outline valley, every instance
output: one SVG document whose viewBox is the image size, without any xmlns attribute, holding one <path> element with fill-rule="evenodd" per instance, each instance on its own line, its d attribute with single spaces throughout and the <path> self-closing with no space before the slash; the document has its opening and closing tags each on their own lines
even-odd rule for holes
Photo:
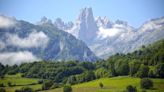
<svg viewBox="0 0 164 92">
<path fill-rule="evenodd" d="M 131 85 L 135 85 L 138 91 L 138 92 L 142 92 L 142 89 L 140 87 L 140 78 L 136 78 L 127 76 L 117 76 L 119 77 L 106 78 L 102 78 L 88 82 L 77 84 L 72 86 L 73 90 L 73 92 L 121 92 L 126 89 L 126 86 Z M 18 73 L 17 75 L 7 75 L 4 79 L 0 79 L 0 83 L 4 83 L 6 87 L 5 86 L 6 92 L 15 92 L 16 89 L 21 89 L 23 87 L 29 87 L 35 90 L 41 89 L 41 84 L 38 84 L 38 79 L 26 78 L 21 78 Z M 145 92 L 163 92 L 164 90 L 164 79 L 160 79 L 152 78 L 154 85 L 153 89 L 150 89 Z M 57 89 L 52 89 L 44 91 L 38 91 L 41 92 L 63 92 L 63 88 L 55 88 Z M 8 88 L 7 84 L 9 81 L 14 84 L 16 85 Z M 103 83 L 104 87 L 102 88 L 99 87 L 99 84 L 100 82 Z"/>
<path fill-rule="evenodd" d="M 24 63 L 20 65 L 6 66 L 0 64 L 0 88 L 5 90 L 8 92 L 18 92 L 15 90 L 23 90 L 27 89 L 35 91 L 52 92 L 63 92 L 64 86 L 68 85 L 72 88 L 73 92 L 94 92 L 92 91 L 99 92 L 120 92 L 125 91 L 127 86 L 131 86 L 135 88 L 139 92 L 143 92 L 143 90 L 147 92 L 164 92 L 164 66 L 163 62 L 164 50 L 164 40 L 160 40 L 148 46 L 142 46 L 142 48 L 131 53 L 125 54 L 118 53 L 110 57 L 106 60 L 91 62 L 70 61 L 64 62 L 44 61 L 28 63 Z M 141 88 L 141 80 L 145 80 L 148 79 L 153 85 L 149 88 Z M 103 83 L 101 88 L 99 83 Z"/>
<path fill-rule="evenodd" d="M 88 0 L 11 0 L 0 0 L 0 92 L 164 92 L 164 0 Z"/>
<path fill-rule="evenodd" d="M 139 78 L 135 78 L 126 76 L 118 76 L 120 77 L 107 78 L 103 78 L 96 80 L 80 84 L 74 85 L 72 86 L 73 90 L 73 92 L 123 92 L 123 90 L 126 90 L 126 86 L 131 85 L 133 85 L 137 87 L 138 92 L 142 92 L 142 89 L 141 89 L 139 84 L 140 80 Z M 152 89 L 146 90 L 146 92 L 163 92 L 164 90 L 164 79 L 152 79 L 154 83 L 154 88 Z M 63 89 L 62 88 L 58 88 L 53 90 L 41 91 L 42 92 L 63 92 Z M 102 88 L 99 87 L 99 84 L 100 82 L 103 83 L 104 87 Z"/>
</svg>

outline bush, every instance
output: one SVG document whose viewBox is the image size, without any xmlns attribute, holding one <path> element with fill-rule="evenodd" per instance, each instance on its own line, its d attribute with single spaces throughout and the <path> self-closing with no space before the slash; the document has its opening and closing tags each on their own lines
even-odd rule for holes
<svg viewBox="0 0 164 92">
<path fill-rule="evenodd" d="M 110 74 L 109 73 L 105 68 L 98 68 L 95 72 L 95 76 L 96 78 L 109 77 Z"/>
<path fill-rule="evenodd" d="M 42 84 L 43 82 L 43 80 L 38 80 L 38 84 Z"/>
<path fill-rule="evenodd" d="M 7 91 L 3 88 L 0 88 L 0 92 L 5 92 Z"/>
<path fill-rule="evenodd" d="M 68 85 L 67 85 L 63 87 L 63 92 L 72 92 L 72 87 Z"/>
<path fill-rule="evenodd" d="M 12 83 L 10 82 L 8 82 L 8 86 L 11 87 L 12 85 Z"/>
<path fill-rule="evenodd" d="M 159 76 L 160 78 L 164 78 L 164 63 L 160 63 L 156 66 L 156 70 L 157 76 Z"/>
<path fill-rule="evenodd" d="M 50 89 L 53 84 L 53 82 L 49 80 L 47 80 L 43 82 L 42 88 L 43 90 L 47 90 Z"/>
<path fill-rule="evenodd" d="M 4 87 L 4 84 L 2 83 L 0 83 L 0 87 Z M 1 91 L 0 90 L 0 92 L 1 92 Z"/>
<path fill-rule="evenodd" d="M 103 88 L 103 84 L 100 82 L 99 84 L 100 88 Z"/>
<path fill-rule="evenodd" d="M 140 92 L 146 92 L 146 90 L 144 89 Z"/>
<path fill-rule="evenodd" d="M 146 65 L 141 65 L 137 73 L 137 76 L 141 78 L 148 77 L 149 69 L 150 68 Z"/>
<path fill-rule="evenodd" d="M 137 91 L 136 87 L 131 86 L 133 85 L 128 85 L 126 88 L 126 92 L 137 92 Z"/>
<path fill-rule="evenodd" d="M 23 87 L 19 90 L 15 90 L 15 92 L 34 92 L 32 88 L 27 87 Z"/>
<path fill-rule="evenodd" d="M 54 83 L 51 87 L 50 89 L 52 89 L 59 88 L 59 84 L 58 83 Z"/>
<path fill-rule="evenodd" d="M 147 78 L 143 78 L 142 80 L 141 78 L 140 84 L 141 88 L 146 89 L 151 89 L 149 88 L 153 87 L 153 83 L 152 80 L 151 80 Z"/>
<path fill-rule="evenodd" d="M 153 70 L 149 70 L 148 75 L 150 78 L 154 78 L 155 76 L 155 75 Z"/>
</svg>

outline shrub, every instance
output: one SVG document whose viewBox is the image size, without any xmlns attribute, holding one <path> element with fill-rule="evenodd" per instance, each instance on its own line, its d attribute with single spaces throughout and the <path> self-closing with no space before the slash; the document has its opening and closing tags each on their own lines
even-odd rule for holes
<svg viewBox="0 0 164 92">
<path fill-rule="evenodd" d="M 68 85 L 67 85 L 63 87 L 63 92 L 72 92 L 72 87 Z"/>
<path fill-rule="evenodd" d="M 148 75 L 148 76 L 152 78 L 155 77 L 154 71 L 153 70 L 149 70 Z"/>
<path fill-rule="evenodd" d="M 7 91 L 3 88 L 0 88 L 0 92 L 5 92 Z"/>
<path fill-rule="evenodd" d="M 149 88 L 153 87 L 153 83 L 152 80 L 151 80 L 147 78 L 143 78 L 142 80 L 141 78 L 140 84 L 141 88 L 146 89 L 151 89 Z"/>
<path fill-rule="evenodd" d="M 137 76 L 141 78 L 148 77 L 149 67 L 146 65 L 141 65 L 137 73 Z"/>
<path fill-rule="evenodd" d="M 11 87 L 12 85 L 12 83 L 10 82 L 8 82 L 8 86 Z"/>
<path fill-rule="evenodd" d="M 38 84 L 42 84 L 43 82 L 43 80 L 38 80 Z"/>
<path fill-rule="evenodd" d="M 43 90 L 47 90 L 50 89 L 53 84 L 53 82 L 49 80 L 47 80 L 43 82 L 42 88 Z"/>
<path fill-rule="evenodd" d="M 103 84 L 100 82 L 99 84 L 100 88 L 103 88 Z"/>
<path fill-rule="evenodd" d="M 126 88 L 126 92 L 137 92 L 137 91 L 136 87 L 131 86 L 133 85 L 128 85 Z"/>
<path fill-rule="evenodd" d="M 51 87 L 50 89 L 52 89 L 59 88 L 59 84 L 58 83 L 54 83 Z"/>
<path fill-rule="evenodd" d="M 146 90 L 144 89 L 140 92 L 146 92 Z"/>
<path fill-rule="evenodd" d="M 23 87 L 19 90 L 15 90 L 15 92 L 34 92 L 32 88 L 27 87 Z"/>
<path fill-rule="evenodd" d="M 105 77 L 109 77 L 110 74 L 109 73 L 105 68 L 98 68 L 95 72 L 95 77 L 98 78 Z"/>
<path fill-rule="evenodd" d="M 164 63 L 159 63 L 156 67 L 156 71 L 157 75 L 161 78 L 164 78 Z"/>
<path fill-rule="evenodd" d="M 4 87 L 4 84 L 2 83 L 0 83 L 0 87 Z M 1 91 L 0 90 L 0 92 L 1 92 Z"/>
</svg>

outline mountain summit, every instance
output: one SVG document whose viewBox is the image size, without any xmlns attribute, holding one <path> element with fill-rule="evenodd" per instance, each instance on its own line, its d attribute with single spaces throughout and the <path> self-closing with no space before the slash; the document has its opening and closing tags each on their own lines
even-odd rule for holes
<svg viewBox="0 0 164 92">
<path fill-rule="evenodd" d="M 45 17 L 43 17 L 41 22 L 40 22 L 36 25 L 29 23 L 25 21 L 21 21 L 5 16 L 0 16 L 0 21 L 4 20 L 3 21 L 4 24 L 0 24 L 0 62 L 3 64 L 8 64 L 12 65 L 15 64 L 19 64 L 23 62 L 29 62 L 41 60 L 54 61 L 67 61 L 71 60 L 86 61 L 95 61 L 98 59 L 93 52 L 89 49 L 85 43 L 75 38 L 75 37 L 68 33 L 58 29 L 54 27 L 54 25 L 50 20 Z"/>
<path fill-rule="evenodd" d="M 105 17 L 101 17 L 99 16 L 94 18 L 93 11 L 92 13 L 92 8 L 85 8 L 81 9 L 77 19 L 71 28 L 63 30 L 65 31 L 72 34 L 73 35 L 77 38 L 85 42 L 96 55 L 102 58 L 106 58 L 111 55 L 118 53 L 127 53 L 135 50 L 144 45 L 150 44 L 156 41 L 164 38 L 164 20 L 163 16 L 162 18 L 153 19 L 145 23 L 139 28 L 135 28 L 131 26 L 125 21 L 120 20 L 116 20 L 115 22 L 110 21 L 105 15 Z M 59 28 L 60 30 L 60 27 L 56 27 Z"/>
<path fill-rule="evenodd" d="M 92 8 L 85 8 L 83 9 L 82 9 L 79 15 L 77 20 L 76 21 L 79 31 L 79 39 L 80 39 L 87 43 L 88 44 L 92 43 L 92 42 L 96 36 L 96 32 L 98 31 L 98 28 L 94 19 L 93 15 Z"/>
</svg>

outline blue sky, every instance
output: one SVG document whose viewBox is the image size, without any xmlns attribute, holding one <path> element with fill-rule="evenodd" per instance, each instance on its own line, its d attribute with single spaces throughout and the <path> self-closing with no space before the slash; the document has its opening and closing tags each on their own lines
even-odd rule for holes
<svg viewBox="0 0 164 92">
<path fill-rule="evenodd" d="M 58 17 L 62 18 L 65 21 L 75 21 L 78 15 L 81 8 L 88 7 L 92 7 L 95 18 L 97 16 L 106 16 L 112 21 L 114 21 L 118 19 L 126 21 L 131 25 L 135 27 L 139 27 L 144 22 L 153 18 L 158 18 L 164 16 L 164 0 L 0 0 L 0 14 L 1 14 L 9 16 L 14 16 L 18 19 L 20 19 L 35 23 L 40 20 L 41 16 L 45 16 L 53 20 Z"/>
</svg>

